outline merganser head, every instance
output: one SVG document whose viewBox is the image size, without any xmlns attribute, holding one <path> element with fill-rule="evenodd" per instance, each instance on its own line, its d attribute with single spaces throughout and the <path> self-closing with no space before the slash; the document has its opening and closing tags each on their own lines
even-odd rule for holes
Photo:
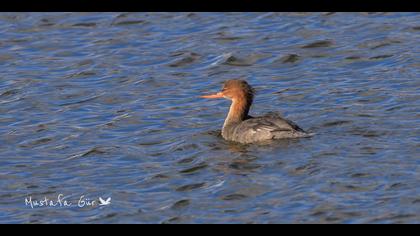
<svg viewBox="0 0 420 236">
<path fill-rule="evenodd" d="M 225 98 L 233 101 L 240 100 L 244 100 L 251 103 L 253 99 L 255 91 L 254 90 L 245 80 L 233 79 L 234 80 L 229 80 L 225 81 L 223 87 L 221 91 L 215 94 L 209 95 L 199 96 L 202 98 Z"/>
</svg>

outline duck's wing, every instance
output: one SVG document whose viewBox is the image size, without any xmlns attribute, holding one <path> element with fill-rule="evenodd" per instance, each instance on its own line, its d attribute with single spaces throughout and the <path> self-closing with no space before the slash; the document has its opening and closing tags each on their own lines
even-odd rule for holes
<svg viewBox="0 0 420 236">
<path fill-rule="evenodd" d="M 267 140 L 271 140 L 274 136 L 272 132 L 277 128 L 273 123 L 269 122 L 264 119 L 261 119 L 261 116 L 256 118 L 251 118 L 246 120 L 242 122 L 237 126 L 235 128 L 233 133 L 233 137 L 232 137 L 234 141 L 238 141 L 242 143 L 250 143 L 258 141 Z"/>
<path fill-rule="evenodd" d="M 251 143 L 276 139 L 310 137 L 314 135 L 306 132 L 296 124 L 290 120 L 286 119 L 275 113 L 271 113 L 264 116 L 258 117 L 253 117 L 249 116 L 243 121 L 232 125 L 226 128 L 227 129 L 226 133 L 223 137 L 228 140 L 243 143 Z"/>
<path fill-rule="evenodd" d="M 278 114 L 274 113 L 271 113 L 264 116 L 265 117 L 274 123 L 279 127 L 283 129 L 288 129 L 291 131 L 306 132 L 301 128 L 297 125 L 297 124 L 290 120 L 282 117 Z"/>
<path fill-rule="evenodd" d="M 287 131 L 306 132 L 301 128 L 297 125 L 297 124 L 290 120 L 286 119 L 275 113 L 270 113 L 261 117 L 251 118 L 243 122 L 247 126 L 251 128 L 256 131 L 261 130 L 273 132 L 274 131 Z"/>
<path fill-rule="evenodd" d="M 235 139 L 239 140 L 246 143 L 265 140 L 285 138 L 301 137 L 305 136 L 306 132 L 293 122 L 287 119 L 282 118 L 279 114 L 268 114 L 261 117 L 250 118 L 244 121 L 239 125 L 237 127 L 235 131 Z"/>
</svg>

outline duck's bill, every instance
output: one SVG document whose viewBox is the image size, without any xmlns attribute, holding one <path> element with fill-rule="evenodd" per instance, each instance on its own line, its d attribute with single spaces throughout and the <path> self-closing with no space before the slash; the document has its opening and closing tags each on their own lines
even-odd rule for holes
<svg viewBox="0 0 420 236">
<path fill-rule="evenodd" d="M 224 96 L 220 91 L 219 93 L 208 95 L 199 96 L 202 98 L 212 99 L 215 98 L 224 98 Z"/>
</svg>

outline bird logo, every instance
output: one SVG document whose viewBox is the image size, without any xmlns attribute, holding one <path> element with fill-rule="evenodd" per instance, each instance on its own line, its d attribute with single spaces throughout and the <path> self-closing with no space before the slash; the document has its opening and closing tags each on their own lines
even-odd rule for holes
<svg viewBox="0 0 420 236">
<path fill-rule="evenodd" d="M 106 206 L 111 204 L 111 197 L 110 197 L 105 200 L 100 197 L 99 198 L 99 206 Z"/>
</svg>

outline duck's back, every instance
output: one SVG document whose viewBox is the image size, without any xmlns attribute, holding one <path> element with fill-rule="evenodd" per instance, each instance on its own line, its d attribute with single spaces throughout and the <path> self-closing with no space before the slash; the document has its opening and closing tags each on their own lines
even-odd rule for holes
<svg viewBox="0 0 420 236">
<path fill-rule="evenodd" d="M 234 141 L 242 143 L 252 143 L 256 142 L 276 139 L 291 138 L 307 137 L 309 133 L 307 133 L 296 124 L 293 122 L 280 116 L 279 114 L 271 113 L 264 116 L 258 117 L 250 117 L 247 119 L 228 128 L 224 134 L 228 140 Z"/>
</svg>

